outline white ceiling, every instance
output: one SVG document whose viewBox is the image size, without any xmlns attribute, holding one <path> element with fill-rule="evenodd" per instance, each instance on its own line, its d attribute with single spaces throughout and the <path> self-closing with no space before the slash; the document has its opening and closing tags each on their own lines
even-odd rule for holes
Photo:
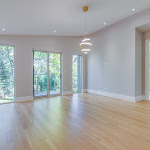
<svg viewBox="0 0 150 150">
<path fill-rule="evenodd" d="M 79 36 L 84 35 L 84 14 L 82 11 L 82 7 L 86 4 L 90 7 L 87 15 L 87 24 L 88 34 L 92 33 L 129 16 L 133 14 L 143 10 L 150 7 L 150 0 L 0 0 L 0 34 L 26 35 L 46 35 L 69 36 Z M 136 10 L 134 13 L 131 8 L 135 8 Z M 2 28 L 6 28 L 6 30 L 2 32 Z M 104 26 L 104 22 L 108 23 Z M 56 33 L 52 32 L 56 29 Z"/>
</svg>

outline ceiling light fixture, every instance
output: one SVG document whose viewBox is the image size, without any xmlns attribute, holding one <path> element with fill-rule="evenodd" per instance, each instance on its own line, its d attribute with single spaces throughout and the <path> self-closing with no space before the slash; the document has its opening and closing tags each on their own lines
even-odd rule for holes
<svg viewBox="0 0 150 150">
<path fill-rule="evenodd" d="M 84 42 L 79 45 L 91 45 L 89 46 L 93 45 L 90 43 Z"/>
<path fill-rule="evenodd" d="M 56 33 L 55 29 L 54 32 L 55 33 Z"/>
<path fill-rule="evenodd" d="M 85 12 L 85 37 L 80 44 L 80 48 L 83 49 L 81 51 L 86 54 L 89 54 L 87 53 L 91 51 L 92 50 L 87 47 L 85 46 L 90 46 L 93 44 L 89 42 L 91 41 L 89 40 L 91 39 L 87 38 L 87 34 L 86 23 L 86 13 L 88 10 L 88 6 L 84 6 L 83 9 L 84 14 Z M 81 46 L 84 45 L 84 47 Z"/>
<path fill-rule="evenodd" d="M 135 8 L 133 8 L 132 11 L 135 11 Z"/>
<path fill-rule="evenodd" d="M 82 49 L 82 52 L 90 52 L 92 50 L 90 49 Z"/>
<path fill-rule="evenodd" d="M 91 40 L 89 39 L 85 39 L 83 40 L 81 41 L 83 42 Z"/>
<path fill-rule="evenodd" d="M 103 24 L 106 25 L 106 23 Z"/>
<path fill-rule="evenodd" d="M 5 31 L 7 29 L 4 28 L 1 30 Z"/>
</svg>

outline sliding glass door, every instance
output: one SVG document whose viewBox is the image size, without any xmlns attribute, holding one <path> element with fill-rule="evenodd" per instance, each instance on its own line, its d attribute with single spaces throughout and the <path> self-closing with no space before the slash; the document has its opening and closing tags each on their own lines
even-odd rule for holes
<svg viewBox="0 0 150 150">
<path fill-rule="evenodd" d="M 49 96 L 54 95 L 61 94 L 61 54 L 59 53 L 52 53 L 39 51 L 35 51 L 33 52 L 34 54 L 34 97 L 38 97 Z"/>
<path fill-rule="evenodd" d="M 50 95 L 61 94 L 61 55 L 57 53 L 49 53 L 49 93 Z"/>
<path fill-rule="evenodd" d="M 72 58 L 72 88 L 74 93 L 81 92 L 81 77 L 82 75 L 81 72 L 82 74 L 81 69 L 82 71 L 81 66 L 81 56 L 79 55 L 73 55 Z"/>
<path fill-rule="evenodd" d="M 14 47 L 10 46 L 0 45 L 0 103 L 13 102 L 14 98 Z"/>
<path fill-rule="evenodd" d="M 35 97 L 44 96 L 48 96 L 47 83 L 47 53 L 43 52 L 34 51 L 34 95 Z"/>
</svg>

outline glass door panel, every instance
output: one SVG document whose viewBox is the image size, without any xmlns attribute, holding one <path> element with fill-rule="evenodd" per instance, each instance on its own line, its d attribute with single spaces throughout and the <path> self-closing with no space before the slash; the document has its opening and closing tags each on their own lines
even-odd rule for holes
<svg viewBox="0 0 150 150">
<path fill-rule="evenodd" d="M 79 55 L 73 55 L 72 58 L 72 88 L 74 93 L 81 92 L 81 56 Z"/>
<path fill-rule="evenodd" d="M 34 97 L 48 96 L 47 81 L 47 54 L 46 52 L 42 52 L 34 51 Z"/>
<path fill-rule="evenodd" d="M 61 54 L 55 53 L 49 53 L 49 95 L 52 95 L 61 94 Z"/>
<path fill-rule="evenodd" d="M 13 102 L 14 96 L 14 47 L 10 46 L 8 46 L 0 45 L 0 103 Z"/>
</svg>

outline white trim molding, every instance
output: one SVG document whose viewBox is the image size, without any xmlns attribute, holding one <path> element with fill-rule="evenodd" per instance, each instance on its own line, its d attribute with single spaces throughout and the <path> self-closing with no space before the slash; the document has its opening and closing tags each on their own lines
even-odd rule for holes
<svg viewBox="0 0 150 150">
<path fill-rule="evenodd" d="M 68 95 L 72 95 L 73 93 L 73 91 L 63 91 L 62 94 L 63 96 Z"/>
<path fill-rule="evenodd" d="M 150 81 L 149 76 L 149 58 L 150 60 L 149 55 L 149 46 L 150 40 L 146 40 L 145 43 L 145 98 L 146 100 L 150 100 L 149 95 L 149 88 L 150 90 L 149 83 L 149 79 Z"/>
<path fill-rule="evenodd" d="M 27 96 L 25 97 L 15 97 L 14 102 L 22 102 L 29 101 L 33 100 L 33 96 Z"/>
<path fill-rule="evenodd" d="M 87 89 L 82 89 L 82 91 L 81 89 L 82 93 L 86 93 L 87 91 Z"/>
<path fill-rule="evenodd" d="M 144 96 L 133 97 L 131 96 L 123 95 L 112 93 L 101 91 L 95 90 L 87 89 L 87 92 L 90 93 L 99 95 L 103 96 L 110 97 L 118 99 L 127 101 L 132 102 L 137 102 L 143 100 L 144 100 Z"/>
<path fill-rule="evenodd" d="M 135 102 L 140 102 L 138 101 L 146 100 L 144 95 L 142 96 L 135 97 Z"/>
</svg>

